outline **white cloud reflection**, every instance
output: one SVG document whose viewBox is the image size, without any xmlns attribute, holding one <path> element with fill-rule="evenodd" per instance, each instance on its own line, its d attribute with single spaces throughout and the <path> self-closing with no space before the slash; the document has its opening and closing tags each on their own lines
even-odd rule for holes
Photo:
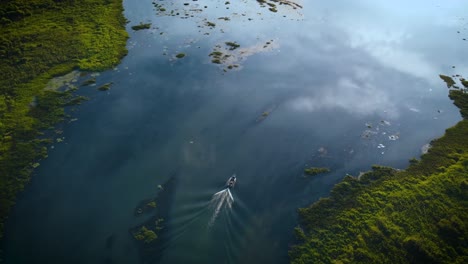
<svg viewBox="0 0 468 264">
<path fill-rule="evenodd" d="M 386 114 L 387 117 L 392 118 L 398 117 L 398 113 L 395 106 L 391 101 L 387 93 L 375 86 L 369 83 L 358 84 L 358 82 L 348 78 L 340 78 L 333 86 L 320 88 L 320 93 L 312 96 L 305 96 L 292 99 L 288 104 L 293 109 L 297 111 L 302 111 L 311 112 L 327 110 L 340 109 L 352 114 L 357 115 Z M 361 74 L 364 71 L 360 70 Z"/>
<path fill-rule="evenodd" d="M 354 25 L 352 29 L 348 29 L 350 40 L 349 44 L 351 48 L 356 48 L 364 50 L 381 64 L 396 70 L 400 72 L 424 79 L 429 82 L 436 80 L 435 76 L 437 76 L 440 70 L 435 67 L 434 63 L 427 59 L 423 52 L 409 49 L 403 45 L 414 37 L 404 31 L 394 30 L 383 31 L 379 29 L 368 26 L 360 29 Z"/>
</svg>

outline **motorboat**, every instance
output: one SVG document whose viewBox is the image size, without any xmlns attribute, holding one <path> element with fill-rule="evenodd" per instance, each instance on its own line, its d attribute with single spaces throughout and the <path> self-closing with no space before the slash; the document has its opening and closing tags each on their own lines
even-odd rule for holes
<svg viewBox="0 0 468 264">
<path fill-rule="evenodd" d="M 228 188 L 233 188 L 235 186 L 236 180 L 236 176 L 235 174 L 229 178 L 226 184 Z"/>
</svg>

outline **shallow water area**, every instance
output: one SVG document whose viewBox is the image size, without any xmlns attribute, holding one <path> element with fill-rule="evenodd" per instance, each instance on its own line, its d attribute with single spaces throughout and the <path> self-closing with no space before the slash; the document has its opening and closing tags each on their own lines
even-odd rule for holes
<svg viewBox="0 0 468 264">
<path fill-rule="evenodd" d="M 467 74 L 467 18 L 462 13 L 468 6 L 464 1 L 429 2 L 424 1 L 381 3 L 373 1 L 355 1 L 352 6 L 346 1 L 317 2 L 303 1 L 301 9 L 277 4 L 277 12 L 273 12 L 256 1 L 190 1 L 185 2 L 156 1 L 165 11 L 150 1 L 125 0 L 124 4 L 131 38 L 128 43 L 129 53 L 117 67 L 96 77 L 96 86 L 80 87 L 79 93 L 91 98 L 71 114 L 76 121 L 64 125 L 62 136 L 65 140 L 50 147 L 49 157 L 37 168 L 31 183 L 21 195 L 7 223 L 4 245 L 4 263 L 288 263 L 287 251 L 297 219 L 296 209 L 327 195 L 331 188 L 347 174 L 357 175 L 376 164 L 405 168 L 410 158 L 420 156 L 422 147 L 462 118 L 448 97 L 448 91 L 437 74 Z M 141 201 L 155 196 L 170 176 L 178 179 L 170 200 L 156 206 L 164 206 L 168 213 L 158 253 L 142 253 L 129 231 L 149 219 L 150 215 L 134 215 L 135 208 Z M 304 169 L 309 167 L 328 167 L 332 172 L 304 178 Z M 209 55 L 215 50 L 234 55 L 221 64 L 214 63 Z M 224 190 L 226 181 L 234 172 L 237 176 L 236 186 L 222 195 L 212 196 Z M 149 30 L 132 31 L 130 27 L 142 23 L 152 23 Z M 110 82 L 114 83 L 108 91 L 97 91 L 96 87 Z M 236 42 L 241 46 L 231 52 L 224 42 Z"/>
</svg>

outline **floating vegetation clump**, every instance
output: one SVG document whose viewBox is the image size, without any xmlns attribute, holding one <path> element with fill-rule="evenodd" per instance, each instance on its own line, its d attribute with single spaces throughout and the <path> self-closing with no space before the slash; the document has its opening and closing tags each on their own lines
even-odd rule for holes
<svg viewBox="0 0 468 264">
<path fill-rule="evenodd" d="M 269 6 L 269 10 L 276 13 L 277 11 L 277 4 L 280 5 L 288 6 L 294 9 L 302 9 L 302 5 L 301 5 L 294 1 L 284 0 L 257 0 L 261 7 L 264 7 Z"/>
<path fill-rule="evenodd" d="M 175 57 L 179 59 L 182 58 L 183 58 L 187 55 L 184 53 L 178 53 Z"/>
<path fill-rule="evenodd" d="M 145 24 L 141 23 L 138 25 L 132 26 L 131 28 L 136 31 L 146 29 L 150 29 L 151 27 L 151 23 L 147 23 Z"/>
<path fill-rule="evenodd" d="M 226 42 L 224 43 L 228 46 L 229 50 L 234 50 L 240 47 L 240 45 L 235 42 Z"/>
<path fill-rule="evenodd" d="M 319 167 L 310 167 L 303 170 L 306 175 L 313 176 L 324 173 L 326 173 L 330 172 L 330 170 L 329 168 Z"/>
<path fill-rule="evenodd" d="M 211 58 L 211 63 L 225 65 L 223 71 L 237 69 L 241 69 L 241 62 L 250 56 L 259 53 L 274 50 L 272 49 L 278 47 L 276 43 L 273 46 L 273 39 L 265 42 L 261 42 L 251 46 L 243 48 L 240 48 L 240 44 L 236 42 L 230 41 L 224 42 L 224 44 L 219 44 L 215 46 L 213 50 L 209 55 L 212 59 Z"/>
<path fill-rule="evenodd" d="M 206 24 L 206 26 L 214 28 L 216 25 L 215 23 L 208 21 L 204 24 Z"/>
</svg>

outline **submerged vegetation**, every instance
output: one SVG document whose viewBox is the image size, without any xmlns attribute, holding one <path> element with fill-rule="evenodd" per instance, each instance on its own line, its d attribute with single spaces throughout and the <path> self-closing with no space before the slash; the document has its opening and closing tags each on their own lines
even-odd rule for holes
<svg viewBox="0 0 468 264">
<path fill-rule="evenodd" d="M 98 91 L 106 91 L 110 89 L 113 84 L 112 82 L 108 82 L 110 83 L 106 83 L 96 89 L 100 90 Z"/>
<path fill-rule="evenodd" d="M 334 187 L 329 198 L 323 198 L 309 207 L 300 209 L 300 226 L 295 229 L 297 244 L 290 251 L 291 263 L 466 263 L 468 259 L 468 181 L 466 175 L 468 175 L 468 94 L 465 89 L 451 90 L 449 96 L 461 110 L 463 120 L 453 127 L 448 129 L 443 137 L 432 141 L 432 148 L 417 161 L 413 159 L 408 169 L 401 171 L 386 167 L 374 166 L 372 171 L 365 174 L 358 178 L 346 176 L 343 181 Z"/>
<path fill-rule="evenodd" d="M 143 263 L 158 263 L 155 260 L 160 258 L 162 250 L 165 246 L 164 240 L 167 236 L 168 227 L 164 223 L 170 220 L 171 205 L 177 183 L 177 179 L 176 174 L 173 174 L 165 183 L 157 186 L 157 195 L 152 198 L 140 201 L 135 210 L 134 217 L 146 216 L 144 222 L 136 226 L 130 228 L 129 231 L 138 244 L 138 249 L 140 253 Z"/>
<path fill-rule="evenodd" d="M 127 52 L 125 47 L 127 36 L 125 29 L 126 20 L 123 15 L 122 0 L 82 0 L 70 1 L 34 0 L 5 0 L 0 3 L 0 70 L 3 74 L 0 83 L 0 239 L 3 233 L 3 224 L 18 192 L 22 190 L 29 180 L 33 169 L 39 164 L 37 160 L 47 157 L 47 149 L 44 144 L 52 141 L 40 133 L 65 117 L 64 106 L 74 103 L 81 102 L 84 98 L 73 99 L 72 90 L 61 92 L 56 90 L 44 89 L 48 81 L 53 77 L 63 75 L 75 69 L 90 71 L 102 70 L 116 65 Z"/>
<path fill-rule="evenodd" d="M 305 169 L 304 168 L 304 173 L 308 175 L 313 176 L 324 173 L 326 173 L 330 172 L 330 170 L 329 168 L 317 167 L 310 167 Z"/>
<path fill-rule="evenodd" d="M 80 85 L 82 86 L 86 86 L 91 85 L 96 83 L 96 78 L 94 77 L 92 78 L 91 78 L 87 80 L 86 80 Z"/>
</svg>

